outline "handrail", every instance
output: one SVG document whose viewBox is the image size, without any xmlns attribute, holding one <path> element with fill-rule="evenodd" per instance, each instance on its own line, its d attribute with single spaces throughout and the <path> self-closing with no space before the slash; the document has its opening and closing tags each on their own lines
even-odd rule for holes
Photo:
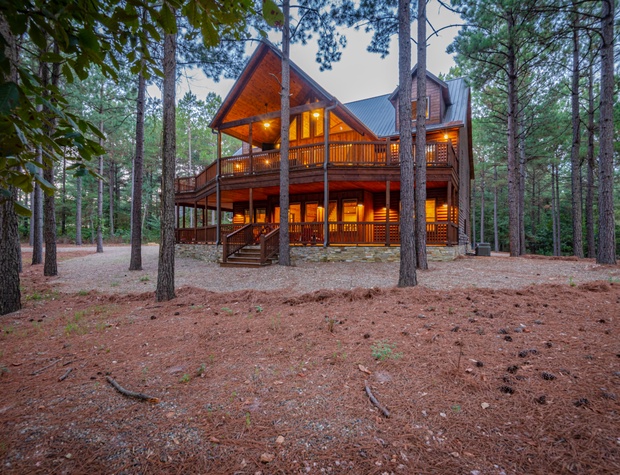
<svg viewBox="0 0 620 475">
<path fill-rule="evenodd" d="M 398 154 L 399 142 L 363 141 L 344 142 L 340 141 L 331 141 L 328 146 L 329 166 L 339 167 L 344 166 L 370 166 L 379 167 L 400 165 Z M 250 161 L 250 154 L 243 154 L 221 158 L 221 176 L 228 177 L 251 175 L 277 172 L 280 168 L 280 150 L 273 150 L 253 152 Z M 325 159 L 325 146 L 322 142 L 291 147 L 289 151 L 289 162 L 291 170 L 322 167 Z M 458 171 L 458 159 L 451 141 L 445 142 L 428 142 L 426 148 L 427 167 L 453 167 Z M 195 192 L 216 181 L 216 163 L 212 163 L 200 173 L 194 177 L 180 177 L 175 180 L 175 191 L 178 193 Z M 415 157 L 415 145 L 412 151 Z"/>
<path fill-rule="evenodd" d="M 223 247 L 222 262 L 227 262 L 228 257 L 235 253 L 242 248 L 253 243 L 254 239 L 253 228 L 253 224 L 248 224 L 229 234 L 224 236 L 223 243 Z"/>
<path fill-rule="evenodd" d="M 261 264 L 264 264 L 279 251 L 279 227 L 277 227 L 267 234 L 260 234 L 260 260 Z"/>
</svg>

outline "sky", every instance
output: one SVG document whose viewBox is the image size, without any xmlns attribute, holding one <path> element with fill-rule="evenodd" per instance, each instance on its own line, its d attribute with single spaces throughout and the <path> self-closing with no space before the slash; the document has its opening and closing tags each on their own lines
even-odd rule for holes
<svg viewBox="0 0 620 475">
<path fill-rule="evenodd" d="M 342 52 L 342 59 L 333 65 L 332 70 L 321 72 L 315 57 L 317 49 L 316 43 L 310 43 L 305 46 L 298 44 L 291 45 L 291 60 L 324 88 L 341 102 L 345 103 L 389 93 L 396 88 L 398 81 L 398 54 L 397 39 L 395 35 L 390 45 L 390 53 L 384 60 L 377 53 L 370 53 L 366 49 L 373 34 L 351 29 L 340 30 L 347 38 L 347 45 Z M 234 84 L 234 80 L 223 79 L 218 83 L 205 77 L 200 70 L 185 71 L 177 87 L 177 99 L 182 98 L 186 91 L 191 91 L 203 100 L 209 92 L 214 92 L 224 99 Z M 452 27 L 439 32 L 439 36 L 433 36 L 428 40 L 427 61 L 427 69 L 434 74 L 447 73 L 454 62 L 453 56 L 446 53 L 446 49 L 458 32 L 459 27 Z M 433 2 L 427 8 L 427 15 L 430 23 L 436 30 L 449 25 L 461 25 L 460 17 Z M 412 44 L 412 66 L 417 62 L 416 44 Z M 149 93 L 154 96 L 161 97 L 160 91 L 154 86 L 150 86 Z M 417 22 L 412 23 L 412 37 L 416 36 Z M 251 54 L 256 47 L 256 44 L 249 46 L 247 53 Z M 279 36 L 274 36 L 271 41 L 277 44 Z M 433 30 L 427 24 L 427 35 Z"/>
</svg>

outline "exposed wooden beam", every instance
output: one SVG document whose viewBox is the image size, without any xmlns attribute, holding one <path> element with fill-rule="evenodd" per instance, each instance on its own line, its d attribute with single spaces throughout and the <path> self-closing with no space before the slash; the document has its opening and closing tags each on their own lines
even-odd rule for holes
<svg viewBox="0 0 620 475">
<path fill-rule="evenodd" d="M 255 116 L 237 120 L 224 123 L 219 126 L 217 130 L 223 130 L 249 124 L 255 122 L 261 122 L 281 117 L 281 111 L 275 111 Z M 322 109 L 331 104 L 327 101 L 319 101 L 290 108 L 290 115 L 293 115 L 316 109 Z"/>
</svg>

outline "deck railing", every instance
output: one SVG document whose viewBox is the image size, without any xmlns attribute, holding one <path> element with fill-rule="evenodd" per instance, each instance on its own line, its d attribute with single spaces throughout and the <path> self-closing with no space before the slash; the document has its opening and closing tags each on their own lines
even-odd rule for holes
<svg viewBox="0 0 620 475">
<path fill-rule="evenodd" d="M 277 227 L 266 234 L 260 234 L 260 260 L 261 264 L 264 264 L 270 259 L 278 253 L 279 249 L 279 228 Z"/>
<path fill-rule="evenodd" d="M 400 245 L 400 222 L 330 222 L 328 226 L 329 230 L 328 241 L 330 245 Z M 232 224 L 222 225 L 220 242 L 226 246 L 225 253 L 226 257 L 230 256 L 246 245 L 259 243 L 263 236 L 271 235 L 278 225 L 270 223 L 262 223 L 249 225 Z M 289 233 L 291 245 L 324 245 L 324 223 L 314 222 L 289 223 Z M 427 222 L 427 245 L 453 245 L 458 243 L 458 228 L 456 224 L 451 222 Z M 201 228 L 176 229 L 176 238 L 178 243 L 208 243 L 213 244 L 217 242 L 216 226 L 209 226 Z M 275 238 L 271 237 L 270 246 Z"/>
<path fill-rule="evenodd" d="M 329 142 L 329 165 L 334 167 L 343 166 L 367 166 L 374 167 L 399 166 L 399 142 Z M 221 177 L 230 177 L 279 172 L 280 166 L 280 151 L 275 149 L 270 151 L 262 151 L 221 158 Z M 291 147 L 289 151 L 289 165 L 291 170 L 323 167 L 325 158 L 325 145 L 320 143 Z M 458 172 L 458 163 L 457 156 L 450 140 L 446 142 L 429 142 L 426 147 L 427 167 L 452 167 Z M 217 164 L 213 163 L 195 177 L 177 177 L 175 191 L 181 193 L 197 191 L 216 180 Z M 413 152 L 415 158 L 415 145 Z"/>
</svg>

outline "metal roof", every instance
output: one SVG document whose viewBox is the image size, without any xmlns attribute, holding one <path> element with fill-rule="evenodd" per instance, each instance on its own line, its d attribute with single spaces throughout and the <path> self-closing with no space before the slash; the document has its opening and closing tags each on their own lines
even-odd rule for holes
<svg viewBox="0 0 620 475">
<path fill-rule="evenodd" d="M 395 109 L 390 99 L 395 93 L 389 93 L 383 95 L 344 104 L 344 105 L 378 137 L 382 137 L 398 135 L 395 122 Z M 469 93 L 469 87 L 463 77 L 443 82 L 448 88 L 451 103 L 447 108 L 444 115 L 444 120 L 442 124 L 436 124 L 427 126 L 427 130 L 442 128 L 448 123 L 454 123 L 451 125 L 465 124 L 467 117 L 467 109 Z"/>
</svg>

